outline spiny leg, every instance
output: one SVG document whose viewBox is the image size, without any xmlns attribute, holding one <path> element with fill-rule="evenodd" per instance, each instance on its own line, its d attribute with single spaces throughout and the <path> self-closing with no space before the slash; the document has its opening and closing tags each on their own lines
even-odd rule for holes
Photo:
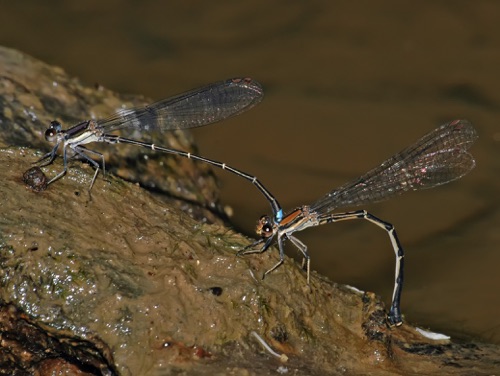
<svg viewBox="0 0 500 376">
<path fill-rule="evenodd" d="M 307 250 L 307 246 L 301 241 L 297 238 L 293 236 L 290 235 L 286 237 L 299 249 L 299 251 L 302 253 L 304 257 L 302 265 L 303 268 L 305 261 L 307 276 L 307 283 L 309 286 L 310 282 L 310 257 Z"/>
<path fill-rule="evenodd" d="M 105 160 L 104 155 L 96 151 L 77 146 L 77 147 L 73 148 L 77 154 L 90 163 L 96 170 L 92 179 L 91 183 L 89 187 L 89 196 L 91 191 L 99 172 L 101 168 L 98 162 L 89 157 L 86 153 L 96 155 L 101 161 L 103 177 L 105 177 L 106 173 L 105 164 Z"/>
<path fill-rule="evenodd" d="M 307 246 L 301 241 L 297 237 L 283 235 L 278 238 L 278 245 L 280 253 L 280 261 L 277 263 L 270 269 L 265 272 L 263 276 L 263 279 L 270 273 L 276 269 L 283 264 L 284 260 L 284 241 L 283 237 L 288 238 L 300 251 L 303 254 L 305 262 L 307 274 L 307 284 L 310 285 L 310 257 L 307 251 Z M 262 253 L 268 249 L 271 244 L 274 237 L 271 237 L 266 239 L 261 239 L 253 243 L 237 253 L 237 256 L 248 254 L 257 253 Z M 265 240 L 265 244 L 259 249 L 249 249 L 254 247 L 259 244 L 263 243 Z"/>
<path fill-rule="evenodd" d="M 63 148 L 63 170 L 50 180 L 48 181 L 47 185 L 49 185 L 55 181 L 59 179 L 66 174 L 68 169 L 67 164 L 67 154 L 66 150 L 68 146 L 69 145 L 64 145 Z M 43 167 L 49 165 L 54 161 L 57 156 L 56 152 L 60 144 L 59 142 L 53 149 L 50 153 L 45 154 L 42 158 L 37 161 L 37 163 L 42 161 L 45 159 L 49 158 L 50 159 L 46 162 L 40 165 L 40 167 Z"/>
<path fill-rule="evenodd" d="M 272 243 L 273 237 L 265 239 L 264 238 L 260 239 L 245 247 L 241 250 L 236 253 L 237 256 L 239 256 L 256 253 L 262 253 L 266 251 Z M 265 243 L 264 244 L 261 248 L 257 249 L 253 249 L 255 246 L 261 244 L 261 243 Z"/>
<path fill-rule="evenodd" d="M 101 153 L 78 146 L 66 145 L 63 149 L 63 170 L 50 180 L 47 184 L 50 184 L 59 179 L 67 173 L 68 167 L 68 161 L 67 148 L 70 147 L 75 154 L 73 157 L 78 156 L 83 159 L 89 162 L 96 170 L 93 177 L 89 189 L 89 193 L 97 177 L 100 167 L 99 163 L 92 159 L 88 154 L 92 154 L 100 158 L 103 168 L 103 175 L 105 172 L 105 164 L 104 157 Z"/>
<path fill-rule="evenodd" d="M 60 144 L 58 143 L 52 150 L 44 155 L 39 159 L 36 161 L 32 163 L 35 164 L 40 164 L 39 167 L 43 167 L 51 164 L 55 159 L 57 155 L 57 150 Z M 47 159 L 49 160 L 41 164 L 41 162 L 45 160 Z"/>
<path fill-rule="evenodd" d="M 284 238 L 286 238 L 286 234 L 278 234 L 278 244 L 280 260 L 271 268 L 265 272 L 262 278 L 263 279 L 270 273 L 277 269 L 280 266 L 284 263 L 285 254 L 284 251 Z M 272 239 L 272 236 L 271 238 L 268 239 Z"/>
<path fill-rule="evenodd" d="M 273 239 L 274 239 L 274 235 L 268 238 L 262 238 L 245 247 L 236 254 L 238 256 L 257 253 L 262 253 L 266 251 L 272 243 Z M 281 240 L 279 237 L 278 241 L 280 250 L 280 261 L 274 266 L 272 268 L 265 272 L 262 278 L 263 280 L 267 274 L 273 271 L 283 263 L 284 259 L 284 254 Z M 257 245 L 263 243 L 265 244 L 259 249 L 252 249 Z"/>
<path fill-rule="evenodd" d="M 393 225 L 378 218 L 364 210 L 357 211 L 342 213 L 326 215 L 319 218 L 320 224 L 324 224 L 338 221 L 356 219 L 364 219 L 372 223 L 385 230 L 388 234 L 394 250 L 396 258 L 395 271 L 395 277 L 394 288 L 391 305 L 389 312 L 388 319 L 390 324 L 398 326 L 402 324 L 402 317 L 400 309 L 400 302 L 402 290 L 404 274 L 404 251 L 399 241 L 397 234 Z"/>
</svg>

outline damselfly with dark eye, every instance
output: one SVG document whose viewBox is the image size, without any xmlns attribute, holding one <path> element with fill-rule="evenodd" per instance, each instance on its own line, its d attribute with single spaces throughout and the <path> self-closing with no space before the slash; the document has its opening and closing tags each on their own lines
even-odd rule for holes
<svg viewBox="0 0 500 376">
<path fill-rule="evenodd" d="M 141 108 L 121 110 L 109 118 L 102 120 L 90 120 L 84 121 L 64 131 L 59 122 L 53 121 L 45 133 L 45 139 L 56 144 L 52 151 L 44 155 L 37 163 L 44 161 L 42 167 L 51 164 L 57 156 L 57 150 L 62 146 L 63 164 L 63 170 L 46 184 L 50 184 L 64 176 L 68 169 L 68 158 L 73 157 L 78 157 L 89 162 L 96 170 L 90 185 L 91 190 L 100 169 L 100 164 L 91 157 L 100 158 L 103 171 L 105 173 L 104 155 L 86 148 L 82 146 L 94 142 L 131 144 L 204 162 L 228 171 L 248 180 L 260 190 L 271 204 L 274 212 L 278 211 L 279 205 L 276 200 L 260 182 L 257 178 L 226 164 L 187 152 L 168 148 L 108 133 L 128 129 L 144 132 L 181 130 L 199 127 L 220 121 L 239 114 L 253 107 L 263 99 L 263 89 L 259 83 L 249 78 L 235 78 L 205 86 L 155 103 Z"/>
</svg>

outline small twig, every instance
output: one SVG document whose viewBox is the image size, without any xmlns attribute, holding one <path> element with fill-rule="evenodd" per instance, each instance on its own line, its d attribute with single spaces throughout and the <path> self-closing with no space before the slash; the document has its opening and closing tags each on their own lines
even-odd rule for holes
<svg viewBox="0 0 500 376">
<path fill-rule="evenodd" d="M 280 359 L 281 362 L 285 362 L 289 359 L 288 358 L 286 354 L 280 354 L 274 351 L 265 341 L 265 340 L 254 331 L 253 330 L 250 334 L 254 336 L 265 349 L 272 355 Z"/>
</svg>

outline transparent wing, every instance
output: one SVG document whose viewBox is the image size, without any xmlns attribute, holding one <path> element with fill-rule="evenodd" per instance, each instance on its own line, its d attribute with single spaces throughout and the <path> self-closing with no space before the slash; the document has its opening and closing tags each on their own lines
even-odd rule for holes
<svg viewBox="0 0 500 376">
<path fill-rule="evenodd" d="M 161 131 L 192 128 L 207 125 L 241 113 L 251 108 L 263 99 L 263 89 L 259 83 L 249 78 L 236 78 L 208 85 L 155 103 L 141 108 L 121 110 L 109 118 L 97 122 L 97 127 L 106 133 L 122 129 L 138 129 L 146 131 Z"/>
<path fill-rule="evenodd" d="M 413 145 L 407 148 L 385 161 L 378 167 L 368 172 L 359 178 L 333 190 L 310 206 L 311 210 L 321 214 L 326 214 L 340 207 L 357 206 L 387 199 L 406 191 L 431 188 L 460 178 L 469 172 L 475 165 L 474 158 L 466 151 L 477 138 L 477 133 L 471 123 L 466 120 L 455 120 L 441 126 L 424 136 Z"/>
</svg>

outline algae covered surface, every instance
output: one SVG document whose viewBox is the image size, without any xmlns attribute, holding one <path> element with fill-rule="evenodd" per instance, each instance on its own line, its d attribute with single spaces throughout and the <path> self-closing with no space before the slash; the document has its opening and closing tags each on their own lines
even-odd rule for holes
<svg viewBox="0 0 500 376">
<path fill-rule="evenodd" d="M 38 193 L 26 186 L 22 175 L 51 147 L 43 141 L 43 133 L 50 119 L 61 118 L 72 124 L 92 114 L 108 115 L 125 103 L 136 105 L 142 103 L 140 99 L 122 97 L 105 89 L 85 86 L 61 71 L 14 50 L 0 48 L 0 57 L 5 68 L 0 78 L 0 120 L 5 130 L 0 151 L 0 299 L 8 314 L 2 315 L 0 355 L 2 372 L 9 374 L 5 359 L 10 359 L 9 367 L 22 365 L 24 372 L 42 374 L 40 368 L 49 369 L 52 363 L 40 354 L 46 353 L 64 360 L 57 367 L 73 367 L 83 374 L 153 375 L 176 374 L 216 374 L 401 375 L 424 374 L 447 375 L 493 374 L 500 361 L 498 347 L 477 344 L 458 344 L 445 339 L 434 340 L 425 337 L 408 324 L 395 328 L 387 327 L 385 307 L 374 294 L 335 284 L 314 273 L 308 287 L 304 271 L 292 259 L 262 280 L 262 273 L 276 263 L 278 258 L 276 250 L 236 258 L 236 253 L 253 241 L 235 232 L 222 219 L 218 208 L 216 183 L 209 167 L 160 154 L 144 157 L 141 151 L 124 148 L 103 149 L 111 174 L 98 177 L 90 195 L 88 189 L 95 171 L 88 165 L 72 159 L 68 175 Z M 190 149 L 189 137 L 178 133 L 163 137 L 164 143 L 176 147 Z M 14 320 L 28 324 L 38 335 L 15 337 L 22 325 L 12 324 Z M 62 162 L 58 161 L 42 169 L 49 179 L 62 170 Z M 261 337 L 281 358 L 277 357 L 264 348 L 253 333 Z M 36 338 L 36 349 L 24 338 Z M 22 354 L 36 354 L 20 361 Z M 156 195 L 144 188 L 154 188 Z M 13 351 L 24 346 L 27 351 Z"/>
<path fill-rule="evenodd" d="M 262 272 L 277 260 L 275 252 L 254 257 L 236 258 L 235 253 L 249 241 L 221 225 L 202 224 L 175 208 L 169 207 L 138 186 L 111 178 L 107 181 L 98 179 L 90 197 L 87 188 L 93 173 L 91 169 L 74 168 L 71 175 L 41 193 L 34 193 L 23 185 L 19 172 L 35 155 L 30 150 L 10 148 L 2 150 L 3 167 L 11 172 L 1 183 L 3 215 L 0 224 L 2 229 L 0 267 L 1 299 L 14 303 L 26 313 L 44 324 L 63 331 L 69 330 L 76 336 L 87 340 L 97 336 L 111 348 L 116 367 L 122 374 L 160 374 L 162 370 L 199 358 L 207 362 L 217 362 L 225 348 L 240 348 L 235 354 L 251 350 L 260 353 L 259 345 L 249 334 L 254 331 L 274 342 L 283 352 L 300 354 L 315 353 L 314 362 L 342 356 L 345 338 L 341 346 L 335 343 L 348 334 L 333 328 L 341 322 L 361 320 L 363 303 L 360 296 L 349 293 L 342 299 L 332 288 L 324 290 L 318 281 L 308 288 L 303 272 L 293 264 L 290 272 L 285 268 L 261 281 Z M 341 305 L 358 306 L 357 315 L 340 318 Z M 338 347 L 340 352 L 334 355 L 331 350 Z M 238 354 L 226 358 L 234 362 Z M 47 172 L 52 173 L 57 167 L 50 167 Z"/>
</svg>

